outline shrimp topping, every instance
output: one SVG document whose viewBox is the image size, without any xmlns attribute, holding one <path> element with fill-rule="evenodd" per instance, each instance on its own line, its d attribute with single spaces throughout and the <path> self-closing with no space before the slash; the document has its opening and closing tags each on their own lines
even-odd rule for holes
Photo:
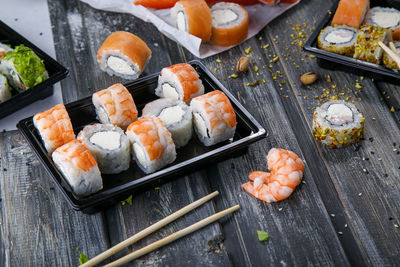
<svg viewBox="0 0 400 267">
<path fill-rule="evenodd" d="M 304 162 L 293 152 L 278 148 L 272 148 L 267 155 L 267 160 L 269 168 L 271 171 L 270 173 L 262 171 L 254 171 L 249 174 L 249 179 L 253 182 L 248 182 L 242 185 L 242 188 L 252 195 L 261 200 L 268 202 L 268 203 L 280 201 L 289 197 L 300 182 L 304 171 Z"/>
</svg>

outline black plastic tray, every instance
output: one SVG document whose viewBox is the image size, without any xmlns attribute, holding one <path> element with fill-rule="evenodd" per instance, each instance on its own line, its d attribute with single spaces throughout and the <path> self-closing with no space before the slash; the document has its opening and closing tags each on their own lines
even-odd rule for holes
<svg viewBox="0 0 400 267">
<path fill-rule="evenodd" d="M 32 148 L 71 207 L 75 210 L 80 210 L 87 213 L 93 213 L 122 200 L 130 194 L 143 191 L 165 182 L 185 172 L 191 171 L 201 164 L 214 162 L 218 158 L 232 155 L 232 151 L 245 147 L 249 144 L 262 138 L 266 135 L 266 131 L 260 125 L 219 81 L 198 61 L 191 61 L 191 65 L 197 70 L 203 82 L 206 92 L 221 90 L 228 96 L 234 108 L 237 118 L 237 127 L 233 141 L 228 141 L 209 147 L 203 146 L 194 136 L 186 146 L 177 150 L 177 158 L 174 163 L 157 172 L 147 175 L 140 170 L 135 163 L 131 163 L 130 169 L 119 174 L 103 175 L 103 190 L 81 199 L 75 196 L 60 172 L 56 168 L 43 145 L 37 131 L 34 127 L 32 117 L 20 121 L 17 126 Z M 91 96 L 84 99 L 65 105 L 70 117 L 76 134 L 86 125 L 97 122 L 94 106 L 92 105 Z M 140 112 L 145 104 L 157 98 L 153 91 L 158 81 L 158 72 L 125 85 L 132 95 Z"/>
<path fill-rule="evenodd" d="M 400 71 L 389 69 L 384 66 L 359 60 L 342 55 L 337 54 L 320 49 L 317 47 L 318 35 L 322 29 L 329 25 L 330 22 L 333 17 L 339 3 L 335 3 L 327 14 L 317 26 L 315 30 L 306 43 L 303 48 L 306 51 L 318 57 L 318 63 L 320 67 L 336 70 L 340 70 L 370 77 L 376 80 L 385 80 L 383 81 L 399 84 L 400 82 Z M 388 7 L 392 7 L 400 10 L 400 1 L 390 0 L 380 0 L 382 1 L 374 0 L 370 0 L 371 7 L 377 6 Z"/>
<path fill-rule="evenodd" d="M 22 36 L 8 26 L 0 20 L 0 43 L 9 44 L 13 47 L 22 44 L 30 48 L 42 59 L 49 74 L 49 78 L 41 83 L 23 92 L 14 95 L 7 101 L 0 103 L 0 118 L 4 117 L 36 101 L 47 97 L 53 94 L 53 84 L 54 84 L 64 78 L 68 75 L 68 70 L 57 62 L 52 58 Z"/>
</svg>

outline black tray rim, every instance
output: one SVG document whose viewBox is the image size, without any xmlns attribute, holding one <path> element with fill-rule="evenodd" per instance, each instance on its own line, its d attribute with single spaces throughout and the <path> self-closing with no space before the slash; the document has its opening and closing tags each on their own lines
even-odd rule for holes
<svg viewBox="0 0 400 267">
<path fill-rule="evenodd" d="M 20 43 L 30 48 L 43 60 L 54 66 L 56 70 L 49 78 L 37 85 L 31 88 L 12 96 L 11 98 L 5 101 L 0 103 L 0 110 L 4 106 L 9 105 L 10 102 L 33 95 L 39 94 L 43 89 L 51 86 L 65 78 L 69 75 L 69 70 L 42 50 L 16 31 L 6 24 L 0 19 L 0 28 L 13 35 L 22 42 Z M 13 112 L 20 109 L 16 108 Z M 36 102 L 32 101 L 31 103 Z"/>
<path fill-rule="evenodd" d="M 318 37 L 320 32 L 328 23 L 332 18 L 338 6 L 339 1 L 337 1 L 328 11 L 324 18 L 317 25 L 315 29 L 303 47 L 303 50 L 318 57 L 319 58 L 347 66 L 359 69 L 363 71 L 371 72 L 377 74 L 400 80 L 400 73 L 394 70 L 386 68 L 381 65 L 367 62 L 356 59 L 342 55 L 337 54 L 320 49 L 316 46 L 313 46 L 313 43 L 316 43 Z"/>
<path fill-rule="evenodd" d="M 17 124 L 18 129 L 27 141 L 53 181 L 71 208 L 76 211 L 82 211 L 97 205 L 104 201 L 111 199 L 119 195 L 125 194 L 139 185 L 144 185 L 166 177 L 178 172 L 183 171 L 193 165 L 202 163 L 208 158 L 216 158 L 233 151 L 244 147 L 265 137 L 268 133 L 261 125 L 239 102 L 218 80 L 199 60 L 193 60 L 187 63 L 200 67 L 208 77 L 215 83 L 219 90 L 223 91 L 227 95 L 229 99 L 237 108 L 236 113 L 241 112 L 253 125 L 257 130 L 248 136 L 222 146 L 195 157 L 173 165 L 124 184 L 94 194 L 89 196 L 92 201 L 81 204 L 78 198 L 72 199 L 69 194 L 76 196 L 71 191 L 67 192 L 65 187 L 71 189 L 63 176 L 49 159 L 48 155 L 43 153 L 41 142 L 32 142 L 31 139 L 36 139 L 31 131 L 26 127 L 26 123 L 32 121 L 33 116 L 21 120 Z M 156 72 L 123 85 L 127 87 L 133 87 L 145 81 L 158 76 L 160 72 Z M 88 101 L 91 96 L 79 100 L 75 101 L 65 105 L 67 110 Z M 60 177 L 64 183 L 63 185 L 57 180 L 56 176 Z"/>
</svg>

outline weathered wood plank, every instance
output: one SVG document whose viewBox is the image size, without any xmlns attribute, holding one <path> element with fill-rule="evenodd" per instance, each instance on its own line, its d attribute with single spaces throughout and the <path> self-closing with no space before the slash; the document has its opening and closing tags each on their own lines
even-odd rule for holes
<svg viewBox="0 0 400 267">
<path fill-rule="evenodd" d="M 6 239 L 4 234 L 5 232 L 4 223 L 5 219 L 5 215 L 2 197 L 1 191 L 2 183 L 2 179 L 0 179 L 0 215 L 1 213 L 0 220 L 0 241 L 1 239 L 0 246 L 0 264 L 5 267 L 6 259 Z M 4 147 L 0 146 L 0 169 L 1 177 L 4 177 L 4 170 L 3 166 L 4 166 L 3 152 L 3 148 Z M 0 140 L 2 140 L 4 134 L 2 131 L 0 134 Z"/>
<path fill-rule="evenodd" d="M 277 20 L 266 29 L 270 39 L 277 38 L 278 42 L 273 45 L 274 50 L 281 59 L 283 67 L 289 78 L 290 87 L 283 86 L 282 97 L 283 106 L 294 122 L 297 118 L 288 108 L 293 103 L 300 103 L 301 112 L 304 116 L 311 136 L 311 129 L 313 109 L 307 107 L 313 107 L 323 100 L 317 101 L 314 96 L 324 97 L 323 93 L 329 96 L 338 96 L 344 99 L 348 96 L 363 111 L 366 118 L 366 129 L 365 134 L 366 140 L 359 145 L 337 150 L 332 150 L 324 148 L 317 144 L 318 153 L 322 158 L 341 200 L 347 220 L 348 228 L 337 228 L 337 231 L 342 231 L 346 236 L 349 228 L 353 231 L 359 242 L 362 254 L 367 263 L 375 265 L 392 265 L 398 262 L 397 256 L 400 249 L 400 237 L 398 229 L 394 226 L 398 221 L 400 197 L 399 192 L 400 185 L 399 181 L 400 175 L 398 171 L 399 157 L 393 151 L 393 143 L 398 142 L 399 130 L 387 107 L 380 101 L 380 97 L 373 83 L 368 79 L 361 80 L 360 77 L 337 71 L 322 70 L 310 59 L 297 54 L 299 50 L 290 48 L 286 51 L 286 45 L 294 41 L 289 34 L 298 34 L 298 32 L 289 28 L 293 24 L 309 23 L 304 35 L 308 35 L 312 22 L 305 19 L 311 10 L 299 11 L 298 15 L 288 17 L 288 23 L 283 20 Z M 299 85 L 298 76 L 307 71 L 313 71 L 319 73 L 321 78 L 329 74 L 333 82 L 328 82 L 323 78 L 317 83 L 309 88 Z M 328 10 L 331 3 L 324 3 L 325 7 L 319 6 L 320 10 Z M 313 5 L 309 2 L 304 1 L 303 8 Z M 362 85 L 362 89 L 356 87 L 356 79 Z M 306 69 L 296 68 L 296 66 L 306 66 Z M 345 251 L 350 258 L 352 251 Z M 338 217 L 332 217 L 332 222 L 336 221 Z M 291 126 L 296 129 L 296 122 Z M 290 56 L 285 55 L 290 52 Z M 345 247 L 346 243 L 342 242 Z"/>
<path fill-rule="evenodd" d="M 47 174 L 21 135 L 14 131 L 3 134 L 0 144 L 3 148 L 2 154 L 4 174 L 1 178 L 1 190 L 2 204 L 4 208 L 3 235 L 3 241 L 6 247 L 6 266 L 69 266 L 78 264 L 79 253 L 75 248 L 84 248 L 82 252 L 89 253 L 107 248 L 107 236 L 103 228 L 101 214 L 89 216 L 74 211 L 69 207 L 60 194 L 54 187 Z"/>
</svg>

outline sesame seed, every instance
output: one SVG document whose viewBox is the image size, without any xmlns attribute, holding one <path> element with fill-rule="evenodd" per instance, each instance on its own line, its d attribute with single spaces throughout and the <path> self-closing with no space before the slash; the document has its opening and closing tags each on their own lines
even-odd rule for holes
<svg viewBox="0 0 400 267">
<path fill-rule="evenodd" d="M 331 217 L 335 217 L 335 214 L 330 214 Z"/>
<path fill-rule="evenodd" d="M 282 211 L 283 208 L 279 208 L 278 211 Z"/>
<path fill-rule="evenodd" d="M 344 233 L 340 231 L 339 230 L 338 234 L 341 235 Z"/>
<path fill-rule="evenodd" d="M 362 196 L 362 193 L 359 193 L 358 196 Z"/>
<path fill-rule="evenodd" d="M 400 225 L 394 224 L 394 225 L 397 229 L 399 226 Z"/>
<path fill-rule="evenodd" d="M 345 224 L 344 227 L 347 228 L 348 226 L 348 224 Z"/>
</svg>

